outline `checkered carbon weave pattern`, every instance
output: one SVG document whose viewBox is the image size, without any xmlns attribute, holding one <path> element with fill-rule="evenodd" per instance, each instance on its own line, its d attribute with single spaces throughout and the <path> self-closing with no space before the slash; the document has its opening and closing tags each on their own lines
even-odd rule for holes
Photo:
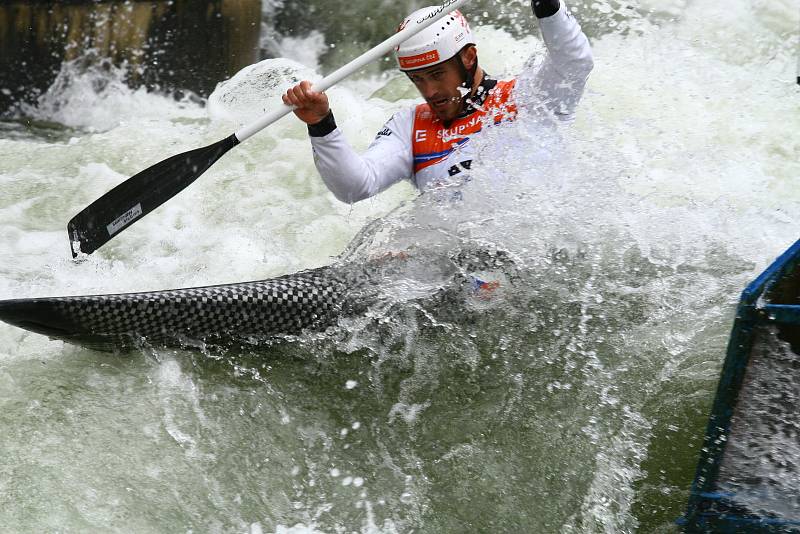
<svg viewBox="0 0 800 534">
<path fill-rule="evenodd" d="M 385 281 L 408 275 L 403 272 L 409 255 L 399 255 L 358 262 L 338 262 L 332 265 L 267 280 L 213 286 L 127 294 L 0 300 L 0 320 L 33 332 L 99 350 L 113 350 L 138 346 L 142 341 L 152 345 L 177 346 L 194 346 L 198 343 L 224 344 L 241 341 L 248 342 L 277 336 L 298 334 L 305 330 L 322 330 L 336 323 L 339 317 L 363 314 L 373 303 L 386 297 L 380 288 Z M 456 267 L 469 271 L 486 268 L 498 269 L 510 262 L 501 251 L 463 250 L 449 259 L 455 287 L 467 281 Z"/>
<path fill-rule="evenodd" d="M 323 327 L 334 319 L 345 287 L 327 272 L 307 271 L 269 280 L 206 287 L 129 294 L 52 298 L 55 310 L 70 320 L 81 333 L 94 335 L 127 334 L 149 338 L 173 337 L 181 334 L 200 339 L 210 335 L 231 334 L 238 336 L 286 334 L 297 333 L 308 327 Z"/>
</svg>

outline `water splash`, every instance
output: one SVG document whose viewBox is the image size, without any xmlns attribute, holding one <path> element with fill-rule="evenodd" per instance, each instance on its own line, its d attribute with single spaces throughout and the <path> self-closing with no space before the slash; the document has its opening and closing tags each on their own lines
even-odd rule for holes
<svg viewBox="0 0 800 534">
<path fill-rule="evenodd" d="M 127 65 L 116 66 L 108 59 L 100 59 L 90 52 L 80 58 L 63 63 L 53 84 L 37 98 L 34 104 L 20 103 L 15 113 L 18 119 L 22 118 L 61 124 L 65 126 L 95 132 L 107 131 L 128 123 L 152 122 L 166 118 L 199 118 L 203 116 L 200 98 L 188 93 L 177 99 L 173 94 L 150 91 L 144 87 L 132 90 L 127 83 L 129 70 Z"/>
<path fill-rule="evenodd" d="M 232 530 L 401 532 L 410 530 L 653 531 L 666 526 L 682 512 L 738 291 L 795 237 L 798 218 L 796 136 L 789 130 L 799 121 L 787 30 L 796 16 L 787 2 L 760 3 L 767 16 L 754 23 L 728 19 L 713 2 L 675 2 L 652 14 L 642 9 L 626 31 L 593 32 L 597 65 L 576 123 L 558 132 L 558 147 L 526 118 L 486 135 L 471 181 L 394 208 L 414 196 L 404 187 L 351 208 L 334 202 L 315 174 L 304 126 L 289 118 L 240 147 L 190 190 L 130 230 L 125 238 L 79 267 L 70 263 L 62 223 L 79 206 L 152 161 L 228 134 L 232 123 L 247 118 L 248 106 L 226 108 L 233 117 L 120 88 L 120 102 L 140 105 L 141 116 L 117 122 L 76 102 L 46 116 L 97 132 L 52 145 L 25 138 L 0 140 L 3 242 L 0 293 L 5 297 L 173 287 L 265 277 L 330 262 L 368 221 L 393 212 L 357 237 L 342 257 L 359 263 L 389 257 L 373 274 L 380 299 L 327 333 L 219 352 L 150 351 L 119 358 L 101 357 L 1 326 L 0 384 L 12 384 L 0 401 L 14 461 L 12 496 L 41 513 L 22 518 L 5 509 L 2 523 L 29 530 L 35 518 L 50 518 L 62 527 L 76 524 L 67 511 L 72 502 L 101 529 L 120 516 L 142 518 L 142 501 L 154 514 L 136 526 Z M 391 113 L 409 104 L 402 89 L 369 98 L 386 80 L 377 77 L 343 84 L 330 94 L 341 128 L 357 148 L 364 148 Z M 482 52 L 493 73 L 511 70 L 535 38 L 513 43 L 514 28 L 480 30 L 505 45 Z M 601 2 L 578 11 L 587 26 L 621 17 L 622 3 Z M 481 295 L 469 277 L 491 282 L 496 275 L 502 291 Z M 170 435 L 169 428 L 193 439 L 191 455 Z M 115 465 L 133 491 L 122 489 L 104 465 Z M 89 439 L 63 442 L 79 428 L 90 431 Z M 459 202 L 444 201 L 458 189 Z M 152 113 L 142 103 L 155 98 Z"/>
</svg>

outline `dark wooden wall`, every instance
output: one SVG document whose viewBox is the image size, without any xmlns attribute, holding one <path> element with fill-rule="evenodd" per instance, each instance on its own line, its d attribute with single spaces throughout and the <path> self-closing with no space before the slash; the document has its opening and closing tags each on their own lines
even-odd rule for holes
<svg viewBox="0 0 800 534">
<path fill-rule="evenodd" d="M 21 100 L 32 101 L 53 82 L 63 62 L 87 57 L 106 58 L 117 65 L 128 65 L 128 82 L 134 86 L 144 85 L 166 89 L 188 89 L 206 97 L 218 83 L 258 59 L 261 7 L 261 0 L 213 0 L 19 1 L 11 0 L 0 3 L 0 114 L 14 102 Z"/>
</svg>

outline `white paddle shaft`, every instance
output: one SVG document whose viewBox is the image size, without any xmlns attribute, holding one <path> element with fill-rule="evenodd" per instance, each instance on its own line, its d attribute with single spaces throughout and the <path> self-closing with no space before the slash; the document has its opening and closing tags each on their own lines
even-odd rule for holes
<svg viewBox="0 0 800 534">
<path fill-rule="evenodd" d="M 435 14 L 408 26 L 383 42 L 327 76 L 311 87 L 316 92 L 323 92 L 387 53 L 417 33 L 438 21 L 470 0 L 447 0 L 439 7 L 440 11 Z M 294 108 L 286 105 L 281 102 L 278 108 L 236 132 L 235 137 L 242 142 L 291 112 Z"/>
</svg>

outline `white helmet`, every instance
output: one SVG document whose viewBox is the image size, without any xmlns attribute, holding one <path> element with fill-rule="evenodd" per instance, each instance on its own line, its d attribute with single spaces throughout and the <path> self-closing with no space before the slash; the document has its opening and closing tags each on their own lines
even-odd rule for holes
<svg viewBox="0 0 800 534">
<path fill-rule="evenodd" d="M 456 56 L 466 45 L 477 44 L 467 21 L 460 11 L 456 10 L 407 40 L 395 49 L 400 70 L 405 72 L 428 67 L 444 62 Z M 402 30 L 410 24 L 418 24 L 420 20 L 425 20 L 430 13 L 440 11 L 442 6 L 430 6 L 416 11 L 407 17 L 398 31 Z"/>
</svg>

